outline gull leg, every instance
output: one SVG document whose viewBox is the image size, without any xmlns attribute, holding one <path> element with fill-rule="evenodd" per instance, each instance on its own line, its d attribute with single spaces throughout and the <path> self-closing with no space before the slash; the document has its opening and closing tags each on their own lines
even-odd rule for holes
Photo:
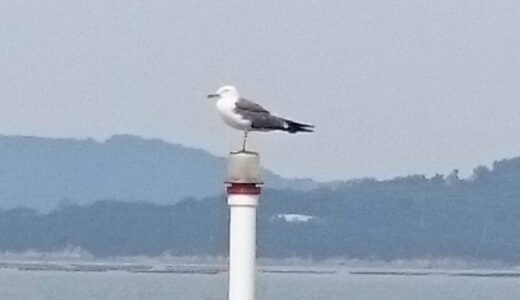
<svg viewBox="0 0 520 300">
<path fill-rule="evenodd" d="M 243 139 L 242 150 L 244 152 L 246 152 L 246 147 L 247 141 L 248 131 L 246 131 L 248 130 L 244 131 L 244 135 Z"/>
</svg>

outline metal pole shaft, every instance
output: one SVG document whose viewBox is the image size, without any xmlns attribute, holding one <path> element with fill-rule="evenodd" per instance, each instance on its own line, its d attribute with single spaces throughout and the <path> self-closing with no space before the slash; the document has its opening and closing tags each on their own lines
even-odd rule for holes
<svg viewBox="0 0 520 300">
<path fill-rule="evenodd" d="M 243 194 L 233 195 L 228 196 L 228 203 L 230 206 L 230 238 L 229 271 L 229 300 L 254 300 L 255 296 L 255 278 L 256 266 L 255 262 L 256 256 L 256 209 L 258 202 L 258 195 L 249 195 Z"/>
</svg>

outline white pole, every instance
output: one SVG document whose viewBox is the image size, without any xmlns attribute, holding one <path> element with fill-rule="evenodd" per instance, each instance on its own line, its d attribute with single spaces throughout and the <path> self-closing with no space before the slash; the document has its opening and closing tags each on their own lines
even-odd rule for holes
<svg viewBox="0 0 520 300">
<path fill-rule="evenodd" d="M 256 269 L 255 265 L 256 249 L 256 208 L 258 204 L 258 195 L 244 194 L 230 194 L 228 197 L 228 203 L 230 207 L 230 231 L 229 276 L 229 300 L 254 300 L 255 296 L 255 275 Z"/>
<path fill-rule="evenodd" d="M 256 207 L 257 209 L 261 188 L 257 185 L 261 183 L 261 169 L 259 163 L 259 154 L 252 152 L 243 152 L 231 153 L 228 163 L 228 185 L 227 189 L 228 203 L 230 207 L 229 251 L 229 283 L 228 300 L 255 300 L 256 247 Z"/>
</svg>

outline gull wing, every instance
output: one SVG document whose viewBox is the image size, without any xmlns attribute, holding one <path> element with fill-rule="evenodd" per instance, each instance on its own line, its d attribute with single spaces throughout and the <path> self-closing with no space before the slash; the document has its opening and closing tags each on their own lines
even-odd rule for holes
<svg viewBox="0 0 520 300">
<path fill-rule="evenodd" d="M 277 129 L 282 130 L 285 128 L 285 123 L 283 119 L 272 115 L 264 108 L 260 105 L 252 101 L 242 98 L 237 101 L 235 111 L 239 114 L 245 119 L 251 121 L 251 125 L 253 129 L 265 131 L 273 130 Z"/>
<path fill-rule="evenodd" d="M 269 113 L 268 110 L 267 110 L 260 105 L 252 101 L 248 100 L 244 98 L 241 98 L 237 101 L 236 105 L 236 109 L 248 112 L 261 113 Z"/>
<path fill-rule="evenodd" d="M 300 132 L 313 132 L 313 125 L 296 122 L 272 115 L 264 108 L 260 105 L 252 101 L 242 98 L 241 98 L 236 102 L 235 112 L 242 116 L 245 119 L 251 121 L 251 129 L 262 131 L 281 130 L 291 133 Z"/>
</svg>

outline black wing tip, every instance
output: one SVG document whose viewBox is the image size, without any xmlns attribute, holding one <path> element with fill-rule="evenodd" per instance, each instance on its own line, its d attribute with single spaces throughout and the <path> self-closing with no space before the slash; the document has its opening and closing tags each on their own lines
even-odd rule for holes
<svg viewBox="0 0 520 300">
<path fill-rule="evenodd" d="M 308 133 L 314 132 L 314 125 L 301 123 L 296 122 L 288 120 L 284 120 L 287 124 L 286 132 L 287 130 L 289 133 L 306 132 L 310 132 Z"/>
<path fill-rule="evenodd" d="M 302 132 L 313 133 L 314 131 L 314 130 L 309 128 L 301 128 L 295 131 L 289 132 L 292 133 Z"/>
</svg>

